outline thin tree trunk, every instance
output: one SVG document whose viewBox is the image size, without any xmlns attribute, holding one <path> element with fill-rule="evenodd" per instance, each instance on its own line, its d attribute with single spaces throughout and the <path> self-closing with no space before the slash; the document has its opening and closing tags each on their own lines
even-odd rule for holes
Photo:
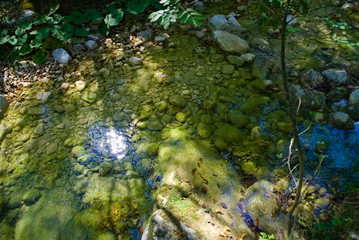
<svg viewBox="0 0 359 240">
<path fill-rule="evenodd" d="M 288 111 L 292 126 L 293 135 L 295 144 L 298 150 L 299 170 L 299 180 L 296 192 L 296 196 L 293 204 L 288 214 L 288 221 L 287 225 L 288 237 L 290 237 L 292 228 L 293 221 L 292 216 L 299 203 L 301 195 L 301 191 L 303 183 L 304 171 L 304 163 L 303 154 L 299 138 L 297 127 L 296 117 L 295 104 L 290 96 L 289 91 L 289 86 L 287 77 L 285 52 L 286 48 L 286 36 L 287 18 L 291 1 L 292 0 L 287 0 L 284 12 L 282 21 L 281 34 L 281 59 L 282 79 L 286 97 L 288 106 Z"/>
</svg>

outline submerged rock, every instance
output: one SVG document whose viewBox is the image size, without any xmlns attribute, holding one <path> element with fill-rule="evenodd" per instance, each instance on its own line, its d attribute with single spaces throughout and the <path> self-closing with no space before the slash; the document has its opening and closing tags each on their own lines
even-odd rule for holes
<svg viewBox="0 0 359 240">
<path fill-rule="evenodd" d="M 0 144 L 3 141 L 7 134 L 8 134 L 12 131 L 12 127 L 11 123 L 8 122 L 3 120 L 0 125 Z"/>
<path fill-rule="evenodd" d="M 233 34 L 223 31 L 214 31 L 213 36 L 214 36 L 214 40 L 218 43 L 219 47 L 224 51 L 231 53 L 240 54 L 247 52 L 249 48 L 248 42 L 239 37 Z"/>
<path fill-rule="evenodd" d="M 175 95 L 171 96 L 169 100 L 171 104 L 177 106 L 182 107 L 186 105 L 186 101 L 185 98 L 180 95 Z"/>
<path fill-rule="evenodd" d="M 142 64 L 142 59 L 138 57 L 130 57 L 128 60 L 129 64 L 132 66 L 137 66 Z"/>
<path fill-rule="evenodd" d="M 23 200 L 26 205 L 30 205 L 36 202 L 42 195 L 40 191 L 34 188 L 31 189 L 24 194 L 23 199 Z"/>
<path fill-rule="evenodd" d="M 236 127 L 232 125 L 228 124 L 224 124 L 220 126 L 217 131 L 216 134 L 226 140 L 227 142 L 232 143 L 239 143 L 241 140 L 242 136 L 240 130 Z"/>
<path fill-rule="evenodd" d="M 330 124 L 336 128 L 344 130 L 347 130 L 354 129 L 354 126 L 353 121 L 347 113 L 341 112 L 337 112 L 330 114 L 328 122 Z"/>
<path fill-rule="evenodd" d="M 148 240 L 159 239 L 174 240 L 178 239 L 178 230 L 185 233 L 189 237 L 185 239 L 192 239 L 194 240 L 198 238 L 195 235 L 195 230 L 188 228 L 182 223 L 172 217 L 169 213 L 162 209 L 160 209 L 152 214 L 142 236 L 141 240 Z"/>
</svg>

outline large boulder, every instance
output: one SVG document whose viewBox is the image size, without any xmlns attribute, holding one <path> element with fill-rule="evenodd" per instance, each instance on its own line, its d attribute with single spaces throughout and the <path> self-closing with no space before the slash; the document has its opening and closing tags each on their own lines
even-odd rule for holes
<svg viewBox="0 0 359 240">
<path fill-rule="evenodd" d="M 243 208 L 249 215 L 253 221 L 259 218 L 259 228 L 266 232 L 274 233 L 280 230 L 284 233 L 286 232 L 285 228 L 287 219 L 285 215 L 280 215 L 276 217 L 274 222 L 272 215 L 276 210 L 277 205 L 275 196 L 273 193 L 273 184 L 264 180 L 255 183 L 246 190 L 244 197 L 245 200 L 242 203 Z"/>
<path fill-rule="evenodd" d="M 340 129 L 345 130 L 349 130 L 354 129 L 354 126 L 353 121 L 347 113 L 341 112 L 337 112 L 330 114 L 328 122 L 334 127 Z"/>
<path fill-rule="evenodd" d="M 348 82 L 348 78 L 347 74 L 345 70 L 329 69 L 324 71 L 323 70 L 322 74 L 328 81 L 331 86 L 333 87 L 338 86 L 342 86 L 347 84 Z"/>
<path fill-rule="evenodd" d="M 174 240 L 185 237 L 181 234 L 185 233 L 186 237 L 183 239 L 198 239 L 195 234 L 195 232 L 193 229 L 186 227 L 184 223 L 180 222 L 174 218 L 169 213 L 162 209 L 160 209 L 153 213 L 150 218 L 142 236 L 141 240 L 152 240 L 159 239 Z"/>
<path fill-rule="evenodd" d="M 241 54 L 247 52 L 249 48 L 248 42 L 241 38 L 236 35 L 223 31 L 217 30 L 219 31 L 214 31 L 213 34 L 214 39 L 222 50 L 227 52 L 237 54 Z"/>
<path fill-rule="evenodd" d="M 309 90 L 304 88 L 299 85 L 295 84 L 292 84 L 289 88 L 289 90 L 290 94 L 293 99 L 293 101 L 298 101 L 300 98 L 301 108 L 315 111 L 323 109 L 325 105 L 325 96 L 321 93 L 317 91 L 313 90 Z"/>
<path fill-rule="evenodd" d="M 246 31 L 246 29 L 240 24 L 238 22 L 233 15 L 230 14 L 226 16 L 224 15 L 216 15 L 210 18 L 208 23 L 209 27 L 212 31 L 225 31 L 236 35 L 240 35 L 242 33 Z"/>
</svg>

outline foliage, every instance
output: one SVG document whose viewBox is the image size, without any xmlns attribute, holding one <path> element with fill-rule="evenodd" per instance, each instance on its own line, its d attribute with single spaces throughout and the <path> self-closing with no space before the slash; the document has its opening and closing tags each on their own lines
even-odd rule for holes
<svg viewBox="0 0 359 240">
<path fill-rule="evenodd" d="M 100 23 L 99 33 L 104 36 L 108 35 L 111 27 L 116 26 L 121 22 L 125 14 L 139 14 L 145 11 L 150 5 L 159 11 L 154 12 L 149 16 L 152 22 L 158 21 L 165 29 L 179 18 L 182 23 L 192 23 L 196 26 L 199 26 L 204 18 L 200 13 L 190 8 L 183 8 L 179 0 L 161 0 L 159 3 L 158 0 L 119 0 L 105 7 L 103 14 L 95 9 L 88 9 L 84 11 L 79 10 L 71 12 L 68 16 L 63 16 L 55 13 L 60 4 L 53 4 L 48 14 L 40 16 L 33 21 L 27 21 L 22 23 L 12 32 L 5 28 L 0 34 L 0 45 L 5 45 L 4 49 L 12 49 L 1 53 L 0 58 L 8 60 L 12 64 L 16 63 L 22 57 L 30 54 L 33 61 L 38 64 L 43 63 L 46 59 L 45 53 L 47 49 L 51 49 L 63 46 L 65 42 L 74 37 L 86 37 L 90 32 L 84 25 L 90 22 L 95 23 Z"/>
<path fill-rule="evenodd" d="M 270 235 L 266 233 L 262 232 L 259 237 L 258 240 L 274 240 L 275 238 L 273 234 Z"/>
<path fill-rule="evenodd" d="M 149 18 L 150 18 L 152 23 L 157 21 L 165 28 L 163 29 L 167 29 L 171 23 L 175 23 L 178 18 L 180 22 L 185 24 L 190 23 L 196 26 L 200 26 L 201 22 L 204 18 L 204 16 L 195 10 L 190 8 L 184 8 L 181 4 L 180 0 L 161 0 L 160 2 L 165 8 L 161 10 L 159 10 L 150 14 Z"/>
<path fill-rule="evenodd" d="M 346 45 L 353 46 L 359 46 L 359 42 L 355 42 L 355 41 L 346 37 L 342 37 L 337 35 L 336 33 L 332 33 L 331 37 L 334 42 L 342 43 Z M 334 29 L 337 28 L 341 30 L 347 30 L 345 29 L 349 26 L 348 23 L 344 22 L 335 22 L 333 21 L 329 18 L 322 18 L 323 21 L 327 23 L 330 27 Z"/>
<path fill-rule="evenodd" d="M 355 224 L 356 224 L 354 219 L 346 214 L 340 218 L 334 217 L 329 221 L 322 221 L 315 225 L 310 227 L 306 234 L 307 239 L 312 240 L 322 239 L 325 240 L 329 240 L 346 239 L 345 234 L 346 233 L 352 230 L 356 230 L 355 228 Z"/>
</svg>

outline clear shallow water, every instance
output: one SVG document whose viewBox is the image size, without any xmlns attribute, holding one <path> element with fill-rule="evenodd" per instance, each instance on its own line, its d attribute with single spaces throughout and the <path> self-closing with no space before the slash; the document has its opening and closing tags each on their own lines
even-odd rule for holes
<svg viewBox="0 0 359 240">
<path fill-rule="evenodd" d="M 152 212 L 154 205 L 161 205 L 161 199 L 168 199 L 168 208 L 174 216 L 185 221 L 187 225 L 207 234 L 205 215 L 203 205 L 215 213 L 221 202 L 226 202 L 228 209 L 237 209 L 236 204 L 241 195 L 241 180 L 249 178 L 243 174 L 263 176 L 272 175 L 267 164 L 275 157 L 277 140 L 288 140 L 288 123 L 274 92 L 266 91 L 251 80 L 248 66 L 238 68 L 230 74 L 224 74 L 222 70 L 226 58 L 213 48 L 202 46 L 195 37 L 181 36 L 174 39 L 176 48 L 152 47 L 143 56 L 143 66 L 132 67 L 125 63 L 112 69 L 109 77 L 86 75 L 65 80 L 71 85 L 63 90 L 61 83 L 51 80 L 52 88 L 40 83 L 25 91 L 24 97 L 12 105 L 5 120 L 11 123 L 12 129 L 1 145 L 0 158 L 1 162 L 0 183 L 1 199 L 0 236 L 6 239 L 80 239 L 139 239 L 141 228 Z M 315 161 L 314 149 L 317 144 L 330 136 L 325 154 L 329 157 L 328 165 L 331 171 L 353 166 L 349 163 L 357 157 L 357 131 L 345 132 L 326 127 L 328 132 L 315 125 L 312 133 L 303 136 L 303 142 L 308 142 L 308 159 Z M 224 213 L 222 221 L 228 226 L 235 221 L 238 235 L 246 226 L 240 215 L 233 218 Z M 51 91 L 51 98 L 44 104 L 36 100 L 36 94 L 44 91 Z M 94 69 L 92 60 L 85 60 L 79 64 L 89 72 Z M 85 89 L 77 90 L 75 81 L 85 81 Z M 256 126 L 262 129 L 266 126 L 266 133 L 258 134 Z M 182 96 L 172 100 L 172 96 Z"/>
</svg>

